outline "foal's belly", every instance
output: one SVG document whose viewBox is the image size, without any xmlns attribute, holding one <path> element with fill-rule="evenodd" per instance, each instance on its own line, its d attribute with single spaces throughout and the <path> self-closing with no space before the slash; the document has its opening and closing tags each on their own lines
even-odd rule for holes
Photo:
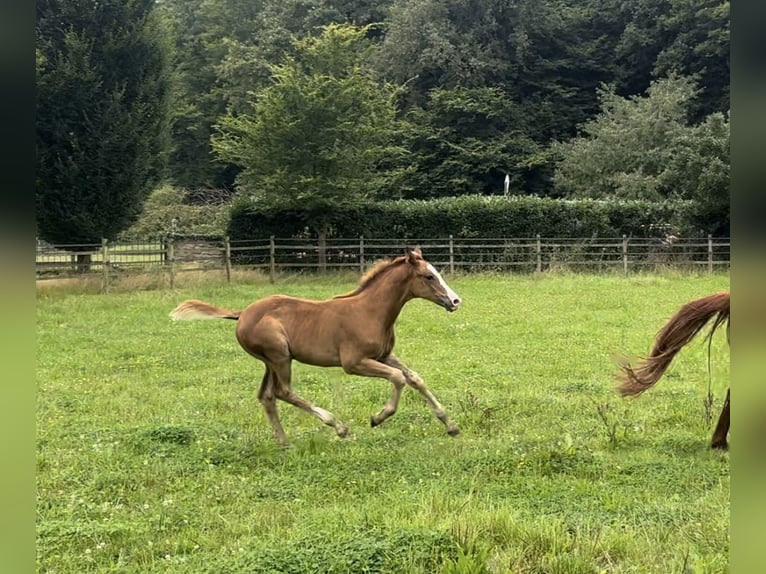
<svg viewBox="0 0 766 574">
<path fill-rule="evenodd" d="M 315 348 L 307 349 L 291 349 L 291 355 L 294 360 L 305 364 L 322 367 L 333 367 L 342 365 L 337 349 L 328 348 L 324 350 L 321 345 Z"/>
</svg>

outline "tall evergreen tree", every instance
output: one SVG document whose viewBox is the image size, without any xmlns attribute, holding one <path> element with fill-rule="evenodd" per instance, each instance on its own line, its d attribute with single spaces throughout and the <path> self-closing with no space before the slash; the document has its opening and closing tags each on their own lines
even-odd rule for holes
<svg viewBox="0 0 766 574">
<path fill-rule="evenodd" d="M 37 0 L 37 92 L 36 133 L 38 160 L 36 184 L 37 230 L 40 237 L 56 243 L 92 243 L 113 238 L 135 220 L 153 185 L 162 178 L 167 138 L 167 103 L 169 84 L 167 72 L 168 44 L 162 25 L 153 12 L 154 0 Z"/>
</svg>

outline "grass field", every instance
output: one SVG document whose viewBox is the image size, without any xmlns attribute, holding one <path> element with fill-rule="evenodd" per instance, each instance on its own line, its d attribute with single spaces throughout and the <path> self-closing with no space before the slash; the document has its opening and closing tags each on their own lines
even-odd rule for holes
<svg viewBox="0 0 766 574">
<path fill-rule="evenodd" d="M 686 348 L 657 387 L 636 400 L 622 400 L 612 391 L 615 353 L 645 354 L 662 323 L 685 301 L 729 287 L 729 275 L 465 276 L 449 280 L 465 302 L 454 315 L 422 300 L 409 303 L 398 322 L 397 354 L 424 378 L 463 432 L 450 439 L 416 392 L 406 389 L 398 413 L 379 428 L 370 428 L 369 419 L 391 395 L 387 381 L 346 376 L 341 370 L 294 365 L 294 383 L 299 393 L 332 412 L 351 428 L 350 439 L 340 439 L 319 421 L 286 404 L 279 411 L 292 446 L 277 448 L 256 394 L 263 367 L 237 346 L 232 321 L 172 323 L 167 314 L 182 299 L 197 298 L 236 309 L 275 291 L 320 299 L 352 289 L 353 277 L 289 280 L 129 293 L 79 294 L 53 289 L 38 292 L 38 450 L 38 572 L 52 573 L 114 572 L 137 573 L 474 573 L 727 572 L 729 544 L 729 458 L 707 447 L 729 380 L 729 353 L 724 334 L 714 337 L 711 360 L 714 407 L 704 407 L 708 390 L 707 347 L 701 337 Z"/>
</svg>

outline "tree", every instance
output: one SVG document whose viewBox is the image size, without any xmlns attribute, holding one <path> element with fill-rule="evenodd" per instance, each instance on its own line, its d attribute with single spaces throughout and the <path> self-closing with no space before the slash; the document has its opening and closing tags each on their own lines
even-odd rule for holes
<svg viewBox="0 0 766 574">
<path fill-rule="evenodd" d="M 510 175 L 510 186 L 514 193 L 527 192 L 538 176 L 537 171 L 546 165 L 542 147 L 526 135 L 529 130 L 522 107 L 511 100 L 501 88 L 457 88 L 432 90 L 425 108 L 413 108 L 408 115 L 405 143 L 410 152 L 404 160 L 410 167 L 404 176 L 398 179 L 399 195 L 408 198 L 427 198 L 468 194 L 497 194 L 503 192 L 503 182 L 506 174 Z"/>
<path fill-rule="evenodd" d="M 177 58 L 174 70 L 178 89 L 172 111 L 172 148 L 169 159 L 170 177 L 175 184 L 190 189 L 212 187 L 231 188 L 238 170 L 236 166 L 217 160 L 211 146 L 213 127 L 228 110 L 238 113 L 248 112 L 252 94 L 269 85 L 271 78 L 270 66 L 294 51 L 290 38 L 314 33 L 319 27 L 333 23 L 364 25 L 382 21 L 389 0 L 250 0 L 164 0 L 158 6 L 172 27 Z M 369 27 L 367 33 L 369 38 L 381 33 L 380 27 Z"/>
<path fill-rule="evenodd" d="M 192 189 L 215 186 L 225 188 L 230 185 L 236 172 L 231 166 L 216 162 L 210 146 L 210 138 L 213 124 L 227 107 L 218 85 L 217 67 L 226 52 L 221 36 L 229 26 L 214 24 L 223 20 L 226 14 L 222 0 L 165 0 L 157 6 L 171 32 L 176 57 L 173 62 L 172 73 L 174 91 L 170 108 L 170 147 L 168 155 L 168 174 L 170 181 L 181 187 Z M 234 21 L 252 23 L 245 15 L 240 13 L 229 18 Z"/>
<path fill-rule="evenodd" d="M 657 201 L 668 198 L 693 200 L 698 204 L 700 227 L 711 233 L 728 233 L 729 207 L 729 127 L 727 116 L 720 113 L 710 114 L 702 124 L 694 125 L 687 122 L 688 108 L 698 90 L 690 78 L 672 75 L 651 84 L 646 95 L 623 98 L 615 94 L 613 88 L 603 88 L 600 92 L 602 111 L 597 117 L 581 126 L 582 135 L 564 143 L 555 143 L 552 148 L 559 158 L 553 181 L 561 192 L 572 197 L 639 199 Z"/>
<path fill-rule="evenodd" d="M 673 156 L 664 174 L 663 186 L 674 191 L 677 195 L 695 200 L 696 205 L 695 217 L 698 228 L 717 236 L 730 236 L 730 127 L 728 114 L 717 112 L 708 116 L 701 124 L 690 127 L 682 137 L 677 141 Z"/>
<path fill-rule="evenodd" d="M 320 241 L 320 268 L 324 262 L 324 243 L 337 207 L 357 205 L 373 195 L 380 183 L 377 165 L 402 151 L 392 144 L 396 122 L 395 87 L 375 81 L 363 65 L 368 48 L 365 36 L 367 29 L 344 25 L 331 25 L 323 28 L 320 35 L 295 40 L 295 56 L 286 56 L 281 64 L 272 66 L 272 84 L 255 94 L 250 113 L 224 116 L 218 126 L 219 133 L 213 138 L 213 148 L 222 160 L 234 163 L 243 168 L 237 179 L 238 191 L 252 197 L 255 202 L 265 207 L 276 205 L 299 210 Z"/>
<path fill-rule="evenodd" d="M 642 93 L 653 79 L 662 78 L 674 73 L 695 78 L 700 88 L 688 108 L 691 118 L 696 122 L 715 112 L 725 113 L 729 108 L 730 6 L 729 0 L 637 0 L 622 4 L 619 9 L 624 15 L 625 24 L 615 51 L 619 72 L 616 82 L 621 96 Z"/>
<path fill-rule="evenodd" d="M 544 149 L 551 139 L 573 137 L 578 124 L 593 116 L 598 110 L 596 86 L 614 77 L 613 51 L 619 26 L 605 17 L 599 9 L 603 0 L 458 0 L 397 0 L 392 6 L 386 35 L 375 63 L 379 73 L 407 86 L 404 107 L 410 112 L 417 132 L 412 145 L 425 169 L 416 169 L 405 191 L 422 196 L 445 193 L 489 193 L 500 188 L 505 172 L 510 174 L 515 191 L 523 193 L 550 194 L 553 163 Z M 463 128 L 454 128 L 450 118 L 460 114 Z M 606 25 L 614 37 L 607 37 Z"/>
<path fill-rule="evenodd" d="M 424 106 L 432 89 L 502 87 L 508 97 L 524 108 L 536 129 L 535 140 L 573 135 L 576 124 L 586 119 L 598 109 L 594 91 L 599 83 L 611 80 L 614 72 L 609 43 L 603 40 L 604 31 L 598 28 L 601 16 L 597 9 L 585 9 L 581 0 L 397 0 L 392 7 L 386 36 L 376 63 L 381 73 L 397 82 L 408 82 L 408 104 Z"/>
<path fill-rule="evenodd" d="M 162 27 L 153 12 L 154 0 L 106 0 L 96 3 L 85 0 L 37 0 L 37 39 L 38 43 L 36 132 L 38 160 L 36 183 L 37 231 L 42 238 L 55 243 L 96 243 L 103 238 L 112 239 L 136 219 L 153 184 L 161 179 L 167 131 L 168 49 Z"/>
</svg>

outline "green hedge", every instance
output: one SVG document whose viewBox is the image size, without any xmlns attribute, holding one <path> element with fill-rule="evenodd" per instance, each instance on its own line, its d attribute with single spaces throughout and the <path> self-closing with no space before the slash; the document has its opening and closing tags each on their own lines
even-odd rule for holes
<svg viewBox="0 0 766 574">
<path fill-rule="evenodd" d="M 534 237 L 537 233 L 544 237 L 615 237 L 623 234 L 635 237 L 659 236 L 669 231 L 687 237 L 704 235 L 708 232 L 695 226 L 694 203 L 689 201 L 667 201 L 663 202 L 633 201 L 563 200 L 530 196 L 462 196 L 429 200 L 405 200 L 370 203 L 353 208 L 347 207 L 337 210 L 334 225 L 330 232 L 331 237 L 353 237 L 419 239 L 448 237 L 467 238 Z M 228 232 L 232 239 L 239 240 L 275 237 L 293 237 L 310 232 L 302 214 L 296 210 L 260 209 L 244 198 L 233 205 Z"/>
</svg>

